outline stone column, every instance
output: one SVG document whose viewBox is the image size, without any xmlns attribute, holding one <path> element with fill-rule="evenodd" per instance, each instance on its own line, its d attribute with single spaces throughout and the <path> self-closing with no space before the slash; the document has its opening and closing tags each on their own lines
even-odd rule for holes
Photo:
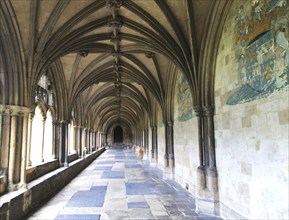
<svg viewBox="0 0 289 220">
<path fill-rule="evenodd" d="M 156 164 L 158 156 L 157 139 L 157 126 L 155 125 L 153 126 L 152 127 L 152 153 L 151 151 L 152 155 L 152 162 L 155 162 Z"/>
<path fill-rule="evenodd" d="M 59 161 L 59 165 L 61 165 L 60 160 L 60 156 L 61 142 L 60 144 L 61 140 L 61 123 L 57 121 L 54 121 L 54 132 L 55 130 L 54 137 L 54 143 L 55 147 L 54 145 L 55 159 L 57 159 Z"/>
<path fill-rule="evenodd" d="M 65 148 L 64 155 L 64 166 L 67 167 L 69 166 L 68 161 L 68 150 L 69 152 L 68 147 L 68 137 L 69 139 L 68 134 L 68 125 L 69 123 L 65 121 L 64 124 L 63 128 L 64 127 L 65 140 L 64 144 L 65 142 L 65 146 L 64 150 Z"/>
<path fill-rule="evenodd" d="M 8 187 L 9 191 L 13 191 L 17 189 L 16 185 L 14 183 L 14 175 L 16 154 L 17 136 L 17 117 L 16 115 L 12 115 L 11 118 L 11 130 L 10 139 L 9 158 L 8 177 Z"/>
<path fill-rule="evenodd" d="M 26 175 L 27 157 L 27 138 L 28 130 L 27 132 L 28 124 L 28 115 L 24 115 L 23 118 L 23 126 L 22 143 L 21 161 L 21 170 L 20 183 L 20 187 L 26 188 L 27 187 L 26 180 Z"/>
<path fill-rule="evenodd" d="M 203 107 L 201 108 L 196 108 L 195 110 L 198 118 L 199 130 L 199 156 L 200 164 L 198 168 L 197 189 L 196 209 L 201 212 L 204 212 L 210 214 L 219 215 L 219 206 L 218 183 L 216 166 L 215 153 L 214 126 L 213 117 L 213 107 Z"/>
<path fill-rule="evenodd" d="M 77 147 L 78 157 L 81 158 L 82 156 L 82 137 L 81 139 L 82 135 L 82 128 L 80 127 L 79 126 L 77 130 L 78 130 L 77 136 L 78 135 L 77 142 L 77 146 L 78 148 Z"/>
<path fill-rule="evenodd" d="M 34 113 L 30 113 L 29 115 L 28 128 L 28 133 L 27 148 L 27 165 L 30 166 L 32 165 L 31 158 L 31 151 L 32 135 L 32 124 L 34 116 Z"/>
<path fill-rule="evenodd" d="M 6 186 L 7 186 L 9 191 L 17 190 L 20 181 L 25 182 L 26 156 L 26 147 L 27 143 L 26 139 L 27 135 L 27 125 L 28 121 L 27 114 L 31 111 L 29 108 L 22 106 L 4 105 L 0 105 L 0 109 L 2 120 L 3 120 L 1 124 L 2 128 L 1 151 L 1 156 L 0 160 L 1 162 L 1 174 L 6 176 L 5 182 L 8 182 Z"/>
<path fill-rule="evenodd" d="M 96 136 L 97 134 L 96 139 L 97 151 L 100 146 L 100 133 L 98 130 Z"/>
<path fill-rule="evenodd" d="M 89 144 L 90 140 L 90 131 L 88 128 L 86 131 L 86 153 L 89 154 L 90 152 L 90 142 Z"/>
<path fill-rule="evenodd" d="M 97 131 L 94 131 L 93 136 L 94 143 L 93 141 L 94 152 L 95 150 L 96 152 L 96 143 Z"/>
<path fill-rule="evenodd" d="M 99 146 L 102 147 L 102 134 L 103 133 L 99 132 Z"/>
<path fill-rule="evenodd" d="M 43 125 L 42 130 L 42 136 L 41 151 L 41 162 L 44 162 L 44 157 L 43 153 L 44 155 L 44 150 L 45 136 L 45 126 L 46 118 L 47 117 L 43 116 L 42 121 L 42 127 Z"/>
<path fill-rule="evenodd" d="M 3 122 L 2 132 L 1 147 L 1 159 L 0 157 L 1 169 L 2 175 L 4 175 L 7 177 L 8 173 L 9 161 L 9 152 L 10 140 L 10 136 L 11 120 L 10 111 L 4 111 L 2 112 Z M 7 178 L 5 179 L 7 182 Z"/>
<path fill-rule="evenodd" d="M 206 133 L 206 141 L 205 141 L 208 154 L 208 161 L 206 165 L 206 175 L 207 184 L 206 184 L 208 189 L 213 192 L 217 192 L 218 190 L 218 181 L 217 177 L 218 177 L 216 166 L 215 147 L 214 126 L 214 119 L 213 121 L 214 114 L 214 110 L 212 107 L 208 107 L 206 108 L 205 109 L 205 113 Z"/>
<path fill-rule="evenodd" d="M 82 149 L 83 153 L 82 154 L 84 158 L 86 154 L 86 146 L 87 148 L 86 143 L 86 133 L 87 129 L 85 128 L 83 128 L 82 133 Z"/>
<path fill-rule="evenodd" d="M 197 107 L 194 109 L 197 117 L 198 123 L 198 132 L 199 150 L 199 165 L 197 169 L 197 185 L 198 189 L 202 189 L 201 190 L 206 188 L 206 172 L 205 168 L 204 149 L 204 112 L 202 108 L 198 107 Z"/>
<path fill-rule="evenodd" d="M 2 131 L 3 125 L 2 121 L 3 117 L 2 113 L 0 111 L 0 146 L 3 146 L 2 145 Z M 1 147 L 0 154 L 0 161 L 3 159 L 1 159 L 2 157 L 2 147 Z M 2 165 L 1 167 L 2 164 L 0 163 L 0 174 L 2 170 Z"/>
<path fill-rule="evenodd" d="M 74 129 L 73 135 L 74 133 L 73 142 L 73 147 L 74 153 L 77 153 L 77 148 L 78 136 L 78 132 L 77 134 L 78 130 L 78 129 L 76 125 L 73 125 L 73 131 Z"/>
<path fill-rule="evenodd" d="M 89 133 L 89 152 L 91 155 L 92 151 L 92 131 L 90 128 Z"/>
<path fill-rule="evenodd" d="M 56 150 L 57 142 L 56 137 L 57 139 L 56 130 L 56 123 L 54 120 L 52 123 L 52 153 L 51 151 L 52 155 L 52 159 L 56 159 Z"/>
<path fill-rule="evenodd" d="M 173 175 L 174 171 L 174 150 L 173 133 L 173 122 L 171 121 L 167 121 L 165 124 L 165 139 L 166 143 L 165 158 L 165 166 L 170 169 L 167 170 L 167 171 L 172 173 Z"/>
<path fill-rule="evenodd" d="M 67 123 L 65 121 L 61 121 L 59 127 L 59 160 L 60 166 L 68 166 L 67 159 L 67 155 L 68 151 L 67 147 L 67 139 L 66 141 L 67 135 Z"/>
</svg>

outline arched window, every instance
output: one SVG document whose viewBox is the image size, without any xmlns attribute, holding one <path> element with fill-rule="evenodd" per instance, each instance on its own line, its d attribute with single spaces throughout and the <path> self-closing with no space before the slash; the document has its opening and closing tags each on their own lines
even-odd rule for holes
<svg viewBox="0 0 289 220">
<path fill-rule="evenodd" d="M 123 131 L 121 127 L 119 126 L 117 126 L 114 130 L 114 143 L 122 143 L 123 141 Z"/>
<path fill-rule="evenodd" d="M 32 163 L 32 165 L 36 165 L 42 162 L 43 162 L 42 153 L 42 147 L 43 139 L 44 119 L 42 111 L 39 105 L 35 108 L 35 113 L 32 124 L 32 131 L 31 150 L 31 154 L 30 158 Z"/>
<path fill-rule="evenodd" d="M 53 123 L 53 119 L 52 115 L 51 110 L 48 110 L 47 114 L 46 115 L 44 138 L 44 150 L 43 154 L 44 158 L 44 161 L 49 161 L 52 159 L 53 147 L 53 126 L 52 121 Z"/>
<path fill-rule="evenodd" d="M 72 154 L 76 152 L 75 145 L 75 135 L 76 135 L 75 133 L 73 121 L 68 125 L 68 154 Z"/>
</svg>

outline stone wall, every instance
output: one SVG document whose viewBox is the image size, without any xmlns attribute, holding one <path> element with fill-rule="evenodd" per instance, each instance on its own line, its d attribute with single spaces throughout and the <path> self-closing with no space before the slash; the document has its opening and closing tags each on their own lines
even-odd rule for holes
<svg viewBox="0 0 289 220">
<path fill-rule="evenodd" d="M 57 169 L 58 166 L 58 162 L 55 158 L 55 160 L 45 163 L 41 164 L 36 166 L 30 167 L 27 169 L 26 170 L 26 181 L 29 182 L 30 182 L 40 177 L 41 176 L 54 170 Z"/>
<path fill-rule="evenodd" d="M 68 183 L 85 168 L 102 153 L 106 149 L 102 148 L 92 154 L 80 159 L 73 162 L 69 164 L 69 167 L 63 167 L 49 173 L 29 183 L 27 189 L 21 189 L 14 192 L 8 193 L 1 197 L 0 206 L 0 220 L 17 220 L 24 219 L 29 213 L 37 208 L 49 199 Z"/>
<path fill-rule="evenodd" d="M 190 90 L 187 90 L 187 82 L 179 70 L 176 85 L 174 100 L 174 132 L 175 166 L 175 178 L 183 187 L 188 189 L 195 195 L 196 183 L 196 173 L 199 159 L 198 158 L 198 135 L 197 118 L 193 114 L 192 108 L 187 107 L 183 108 L 186 104 L 186 102 L 189 102 L 187 106 L 192 106 L 191 99 Z M 189 94 L 183 94 L 187 92 Z"/>
<path fill-rule="evenodd" d="M 215 124 L 216 152 L 217 166 L 219 177 L 219 192 L 221 216 L 228 218 L 238 218 L 243 217 L 251 219 L 283 219 L 288 218 L 288 119 L 289 99 L 288 92 L 289 66 L 286 60 L 289 50 L 280 46 L 280 33 L 285 25 L 286 30 L 284 36 L 288 42 L 288 7 L 280 1 L 269 1 L 234 1 L 225 25 L 218 53 L 215 86 L 215 105 L 216 109 Z"/>
<path fill-rule="evenodd" d="M 130 145 L 132 142 L 132 136 L 130 128 L 124 124 L 120 124 L 122 123 L 118 124 L 112 127 L 111 126 L 107 132 L 107 144 L 109 145 L 113 145 L 114 143 L 114 129 L 118 126 L 120 126 L 122 128 L 123 132 L 123 140 L 122 144 L 126 145 Z M 119 142 L 118 144 L 120 144 Z"/>
<path fill-rule="evenodd" d="M 178 182 L 185 188 L 186 188 L 195 194 L 196 184 L 196 178 L 197 174 L 196 173 L 198 165 L 198 133 L 196 123 L 196 118 L 194 118 L 185 122 L 180 122 L 176 121 L 174 124 L 174 138 L 175 160 L 175 177 Z"/>
<path fill-rule="evenodd" d="M 164 169 L 165 165 L 164 163 L 165 149 L 165 128 L 162 124 L 162 126 L 158 126 L 158 134 L 157 138 L 158 148 L 158 166 L 162 169 Z"/>
</svg>

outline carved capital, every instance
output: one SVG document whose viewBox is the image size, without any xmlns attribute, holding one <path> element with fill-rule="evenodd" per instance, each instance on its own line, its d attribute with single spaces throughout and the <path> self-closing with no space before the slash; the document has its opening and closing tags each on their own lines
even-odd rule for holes
<svg viewBox="0 0 289 220">
<path fill-rule="evenodd" d="M 27 115 L 31 112 L 33 111 L 29 108 L 24 106 L 8 105 L 0 105 L 0 113 L 3 115 L 11 115 L 22 116 Z"/>
<path fill-rule="evenodd" d="M 201 107 L 194 107 L 194 110 L 197 117 L 203 117 L 204 115 L 204 109 Z"/>
<path fill-rule="evenodd" d="M 207 106 L 203 108 L 204 110 L 204 116 L 209 117 L 215 116 L 214 115 L 214 107 L 212 106 Z"/>
<path fill-rule="evenodd" d="M 174 122 L 172 121 L 168 121 L 166 122 L 167 126 L 172 127 Z"/>
<path fill-rule="evenodd" d="M 35 114 L 32 112 L 29 114 L 29 121 L 31 121 L 32 122 Z"/>
<path fill-rule="evenodd" d="M 59 124 L 59 122 L 54 120 L 53 122 L 52 120 L 52 125 L 54 126 L 58 126 Z"/>
</svg>

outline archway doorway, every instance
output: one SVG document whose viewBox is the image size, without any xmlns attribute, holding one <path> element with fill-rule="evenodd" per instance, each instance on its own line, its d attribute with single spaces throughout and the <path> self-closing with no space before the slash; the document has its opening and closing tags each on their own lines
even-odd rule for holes
<svg viewBox="0 0 289 220">
<path fill-rule="evenodd" d="M 114 130 L 114 143 L 122 143 L 123 141 L 123 131 L 121 127 L 119 126 L 117 126 Z"/>
</svg>

